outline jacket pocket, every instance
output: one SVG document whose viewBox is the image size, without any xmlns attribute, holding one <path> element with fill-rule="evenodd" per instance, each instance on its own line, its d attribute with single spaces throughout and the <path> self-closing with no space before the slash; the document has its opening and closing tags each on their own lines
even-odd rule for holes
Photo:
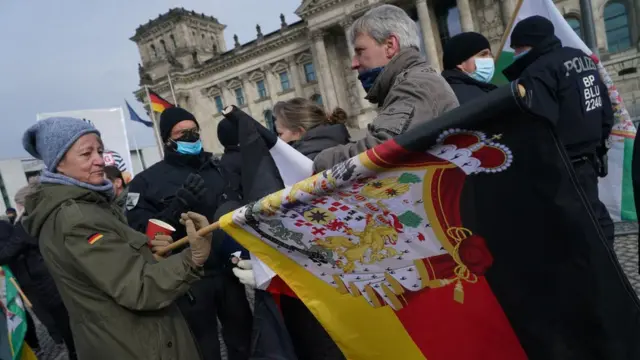
<svg viewBox="0 0 640 360">
<path fill-rule="evenodd" d="M 144 236 L 134 236 L 128 239 L 127 240 L 128 244 L 134 249 L 137 251 L 140 251 L 140 249 L 148 244 L 148 239 Z"/>
<path fill-rule="evenodd" d="M 403 103 L 396 104 L 392 103 L 386 107 L 380 112 L 371 125 L 373 132 L 384 132 L 392 136 L 396 136 L 405 132 L 409 127 L 414 114 L 414 106 L 409 104 Z"/>
</svg>

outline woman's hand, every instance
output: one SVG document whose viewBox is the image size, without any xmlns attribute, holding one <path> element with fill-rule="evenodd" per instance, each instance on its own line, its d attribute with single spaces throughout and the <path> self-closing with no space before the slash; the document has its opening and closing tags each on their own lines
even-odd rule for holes
<svg viewBox="0 0 640 360">
<path fill-rule="evenodd" d="M 181 215 L 180 223 L 185 226 L 189 243 L 190 244 L 192 260 L 196 265 L 201 266 L 205 263 L 209 256 L 211 250 L 212 232 L 202 237 L 197 235 L 197 231 L 209 225 L 209 221 L 204 216 L 194 212 L 189 212 Z"/>
<path fill-rule="evenodd" d="M 149 242 L 151 249 L 154 254 L 158 252 L 159 250 L 163 249 L 173 243 L 173 241 L 172 237 L 168 235 L 158 234 L 157 234 L 154 239 Z M 163 255 L 165 257 L 169 255 L 169 253 L 167 253 Z"/>
</svg>

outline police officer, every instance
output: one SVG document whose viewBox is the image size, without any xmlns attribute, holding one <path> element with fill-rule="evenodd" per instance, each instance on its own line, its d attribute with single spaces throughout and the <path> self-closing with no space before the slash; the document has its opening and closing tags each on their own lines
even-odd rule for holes
<svg viewBox="0 0 640 360">
<path fill-rule="evenodd" d="M 569 47 L 563 47 L 561 42 L 554 34 L 554 25 L 547 19 L 540 16 L 533 16 L 520 21 L 515 27 L 511 36 L 511 46 L 515 51 L 514 63 L 502 72 L 511 81 L 520 78 L 523 85 L 531 92 L 533 101 L 532 109 L 554 123 L 556 131 L 570 158 L 581 185 L 610 245 L 613 246 L 614 234 L 613 222 L 606 208 L 598 196 L 598 176 L 606 176 L 606 162 L 607 142 L 613 123 L 613 111 L 606 87 L 600 78 L 595 61 L 581 50 Z"/>
<path fill-rule="evenodd" d="M 165 154 L 164 159 L 136 176 L 130 184 L 127 202 L 127 217 L 130 226 L 144 233 L 150 218 L 157 219 L 168 223 L 176 229 L 172 239 L 179 239 L 186 234 L 185 227 L 178 222 L 182 212 L 195 211 L 213 221 L 217 208 L 227 200 L 240 199 L 232 190 L 217 161 L 213 161 L 212 154 L 203 151 L 200 136 L 200 129 L 195 117 L 185 109 L 175 107 L 165 110 L 161 115 L 159 126 Z M 197 340 L 205 360 L 220 359 L 216 314 L 222 324 L 222 330 L 230 359 L 248 359 L 251 333 L 252 317 L 243 285 L 238 282 L 231 272 L 230 255 L 216 250 L 215 233 L 213 248 L 205 266 L 205 276 L 191 288 L 191 293 L 177 301 Z"/>
</svg>

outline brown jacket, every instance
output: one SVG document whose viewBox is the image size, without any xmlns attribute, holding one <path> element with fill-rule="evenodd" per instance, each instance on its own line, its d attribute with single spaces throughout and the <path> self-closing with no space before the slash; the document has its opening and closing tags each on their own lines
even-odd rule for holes
<svg viewBox="0 0 640 360">
<path fill-rule="evenodd" d="M 402 133 L 434 118 L 458 106 L 458 101 L 453 91 L 441 75 L 426 63 L 417 50 L 411 48 L 403 50 L 390 61 L 381 73 L 366 97 L 371 103 L 378 104 L 378 115 L 368 127 L 368 132 L 364 138 L 354 142 L 326 149 L 319 154 L 314 160 L 314 172 L 322 171 L 350 158 Z"/>
<path fill-rule="evenodd" d="M 72 185 L 43 184 L 33 195 L 27 198 L 26 211 L 30 216 L 22 223 L 28 232 L 39 239 L 41 253 L 68 310 L 78 356 L 82 360 L 201 359 L 189 328 L 173 300 L 188 291 L 190 284 L 198 279 L 200 270 L 191 260 L 188 249 L 157 263 L 147 245 L 146 236 L 130 228 L 127 224 L 121 208 L 109 202 L 99 193 Z"/>
</svg>

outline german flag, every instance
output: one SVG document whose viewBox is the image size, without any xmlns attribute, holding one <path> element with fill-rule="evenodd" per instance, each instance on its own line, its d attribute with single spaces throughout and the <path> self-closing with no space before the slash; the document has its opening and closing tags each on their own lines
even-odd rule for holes
<svg viewBox="0 0 640 360">
<path fill-rule="evenodd" d="M 149 90 L 149 96 L 151 104 L 151 107 L 155 112 L 162 113 L 165 109 L 170 108 L 175 106 L 150 89 Z"/>
<path fill-rule="evenodd" d="M 103 238 L 103 235 L 99 233 L 96 233 L 88 237 L 88 243 L 92 245 L 98 241 Z"/>
</svg>

